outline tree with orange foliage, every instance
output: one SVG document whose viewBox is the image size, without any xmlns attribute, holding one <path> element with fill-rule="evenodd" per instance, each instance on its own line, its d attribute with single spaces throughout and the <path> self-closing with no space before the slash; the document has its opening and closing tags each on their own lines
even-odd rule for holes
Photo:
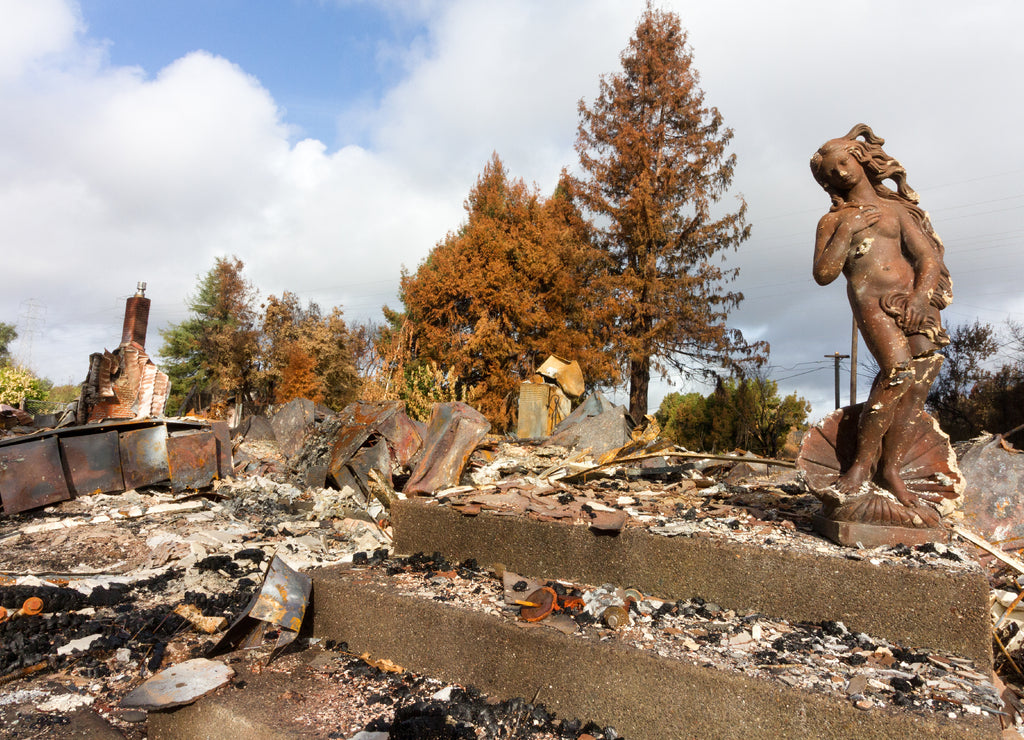
<svg viewBox="0 0 1024 740">
<path fill-rule="evenodd" d="M 724 287 L 737 273 L 711 261 L 721 250 L 734 249 L 749 236 L 744 200 L 734 213 L 712 216 L 712 208 L 731 183 L 736 159 L 725 152 L 733 134 L 716 108 L 706 106 L 685 33 L 676 14 L 654 9 L 649 2 L 627 47 L 621 55 L 622 72 L 602 77 L 598 96 L 589 108 L 582 100 L 576 146 L 585 175 L 579 183 L 580 200 L 587 212 L 597 219 L 596 240 L 610 258 L 610 271 L 593 286 L 605 299 L 603 318 L 613 335 L 612 343 L 630 378 L 630 415 L 637 421 L 647 413 L 648 389 L 652 366 L 665 372 L 669 366 L 682 371 L 705 370 L 756 357 L 763 346 L 747 344 L 739 331 L 726 326 L 727 313 L 741 302 L 743 296 Z"/>
<path fill-rule="evenodd" d="M 468 396 L 497 429 L 507 429 L 512 423 L 519 386 L 552 353 L 578 360 L 591 387 L 616 379 L 617 369 L 587 287 L 602 268 L 603 255 L 590 244 L 588 227 L 574 204 L 571 179 L 564 174 L 554 195 L 545 199 L 519 179 L 510 179 L 498 155 L 494 154 L 466 199 L 467 222 L 436 245 L 414 274 L 403 272 L 400 290 L 406 314 L 392 322 L 411 324 L 411 363 L 433 361 L 441 372 L 452 371 L 459 388 L 450 391 Z"/>
<path fill-rule="evenodd" d="M 323 388 L 324 384 L 322 377 L 316 374 L 316 361 L 296 343 L 292 343 L 286 354 L 287 360 L 281 372 L 281 380 L 276 390 L 275 397 L 275 403 L 284 404 L 296 398 L 304 398 L 320 404 L 324 398 Z"/>
<path fill-rule="evenodd" d="M 261 356 L 262 377 L 268 397 L 280 403 L 285 395 L 290 397 L 286 400 L 308 393 L 305 397 L 315 401 L 322 401 L 332 409 L 339 410 L 355 399 L 359 384 L 353 356 L 354 339 L 345 325 L 341 309 L 336 307 L 325 316 L 316 302 L 309 302 L 304 309 L 297 295 L 286 290 L 280 299 L 272 295 L 266 301 L 263 318 Z"/>
</svg>

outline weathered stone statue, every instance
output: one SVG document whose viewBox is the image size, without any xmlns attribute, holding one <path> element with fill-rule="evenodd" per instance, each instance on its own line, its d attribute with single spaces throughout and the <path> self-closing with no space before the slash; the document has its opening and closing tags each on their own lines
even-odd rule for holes
<svg viewBox="0 0 1024 740">
<path fill-rule="evenodd" d="M 821 286 L 831 283 L 842 273 L 848 280 L 848 298 L 861 335 L 880 367 L 865 404 L 838 410 L 805 437 L 799 461 L 813 490 L 825 503 L 826 535 L 843 540 L 886 542 L 908 541 L 905 533 L 888 530 L 876 531 L 874 527 L 926 530 L 941 526 L 941 512 L 948 512 L 964 487 L 948 440 L 924 409 L 924 401 L 944 359 L 936 351 L 950 341 L 940 322 L 940 311 L 952 301 L 951 280 L 943 260 L 943 245 L 907 182 L 905 169 L 881 148 L 885 141 L 861 123 L 844 136 L 827 142 L 811 158 L 811 171 L 832 200 L 831 210 L 818 221 L 812 275 Z M 934 539 L 934 533 L 920 532 L 910 540 Z M 838 523 L 870 525 L 852 532 Z M 892 179 L 895 191 L 883 183 Z"/>
</svg>

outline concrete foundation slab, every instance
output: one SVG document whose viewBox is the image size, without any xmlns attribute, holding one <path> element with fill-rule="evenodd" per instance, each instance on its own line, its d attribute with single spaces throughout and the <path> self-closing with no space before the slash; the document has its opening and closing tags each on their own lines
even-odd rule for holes
<svg viewBox="0 0 1024 740">
<path fill-rule="evenodd" d="M 475 558 L 483 566 L 501 565 L 523 575 L 594 584 L 612 583 L 668 600 L 687 599 L 698 596 L 727 608 L 752 611 L 797 622 L 843 621 L 849 629 L 869 633 L 903 645 L 952 652 L 991 669 L 992 655 L 987 582 L 981 571 L 958 572 L 849 559 L 784 549 L 753 546 L 714 538 L 657 536 L 640 529 L 626 528 L 616 535 L 600 535 L 583 526 L 533 521 L 525 517 L 484 514 L 469 518 L 428 501 L 395 501 L 392 510 L 396 553 L 437 552 L 454 561 Z"/>
<path fill-rule="evenodd" d="M 329 568 L 314 573 L 315 607 L 312 612 L 312 628 L 315 636 L 347 642 L 351 651 L 391 660 L 409 670 L 476 687 L 499 698 L 534 697 L 560 716 L 588 717 L 603 725 L 611 725 L 628 738 L 675 740 L 686 737 L 748 740 L 752 737 L 828 740 L 880 740 L 904 736 L 939 738 L 1000 738 L 998 723 L 993 716 L 949 719 L 943 714 L 924 716 L 889 708 L 861 712 L 848 701 L 785 686 L 776 682 L 655 656 L 622 645 L 576 638 L 539 625 L 529 625 L 419 597 L 398 594 L 370 573 L 344 568 Z"/>
</svg>

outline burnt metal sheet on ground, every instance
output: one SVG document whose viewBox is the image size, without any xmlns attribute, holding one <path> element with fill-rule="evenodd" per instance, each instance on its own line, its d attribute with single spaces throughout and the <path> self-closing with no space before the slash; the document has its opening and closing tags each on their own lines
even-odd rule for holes
<svg viewBox="0 0 1024 740">
<path fill-rule="evenodd" d="M 267 659 L 267 664 L 284 647 L 296 639 L 301 628 L 309 601 L 312 585 L 310 576 L 293 570 L 276 552 L 272 559 L 260 590 L 252 599 L 245 609 L 210 652 L 214 656 L 239 648 L 259 647 L 269 624 L 280 627 L 276 644 Z"/>
<path fill-rule="evenodd" d="M 217 474 L 218 461 L 216 436 L 212 431 L 172 434 L 166 441 L 166 451 L 172 489 L 176 491 L 205 488 L 211 485 Z"/>
<path fill-rule="evenodd" d="M 8 515 L 66 500 L 71 497 L 62 466 L 57 438 L 52 436 L 4 447 L 0 451 L 0 500 L 2 500 L 4 513 Z"/>
<path fill-rule="evenodd" d="M 121 465 L 118 436 L 116 430 L 98 433 L 61 437 L 59 442 L 69 486 L 74 495 L 121 492 L 125 488 Z"/>
<path fill-rule="evenodd" d="M 234 675 L 234 670 L 222 663 L 204 658 L 197 658 L 185 661 L 155 674 L 123 698 L 119 705 L 123 708 L 150 710 L 166 709 L 190 703 L 226 684 Z"/>
<path fill-rule="evenodd" d="M 168 481 L 170 477 L 167 450 L 168 431 L 164 425 L 156 426 L 119 433 L 119 445 L 125 488 L 131 489 Z"/>
<path fill-rule="evenodd" d="M 959 466 L 966 480 L 964 495 L 964 511 L 966 523 L 992 541 L 1000 542 L 1011 540 L 1019 547 L 1019 540 L 1024 538 L 1024 452 L 1002 447 L 1000 435 L 972 441 L 966 452 L 961 452 Z"/>
<path fill-rule="evenodd" d="M 457 484 L 464 468 L 471 454 L 490 429 L 490 424 L 482 414 L 466 404 L 456 402 L 439 404 L 434 407 L 428 427 L 423 457 L 415 467 L 404 489 L 407 494 L 431 493 Z"/>
<path fill-rule="evenodd" d="M 217 452 L 217 473 L 219 480 L 232 476 L 234 472 L 233 470 L 232 449 L 229 425 L 226 421 L 212 421 L 211 428 L 216 440 Z"/>
</svg>

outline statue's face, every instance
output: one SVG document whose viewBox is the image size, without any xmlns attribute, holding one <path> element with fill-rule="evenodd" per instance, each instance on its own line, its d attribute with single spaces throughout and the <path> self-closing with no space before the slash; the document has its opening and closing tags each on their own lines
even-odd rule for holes
<svg viewBox="0 0 1024 740">
<path fill-rule="evenodd" d="M 864 172 L 858 160 L 848 150 L 849 142 L 837 140 L 825 145 L 820 167 L 824 177 L 832 187 L 840 191 L 848 191 L 865 177 Z"/>
</svg>

